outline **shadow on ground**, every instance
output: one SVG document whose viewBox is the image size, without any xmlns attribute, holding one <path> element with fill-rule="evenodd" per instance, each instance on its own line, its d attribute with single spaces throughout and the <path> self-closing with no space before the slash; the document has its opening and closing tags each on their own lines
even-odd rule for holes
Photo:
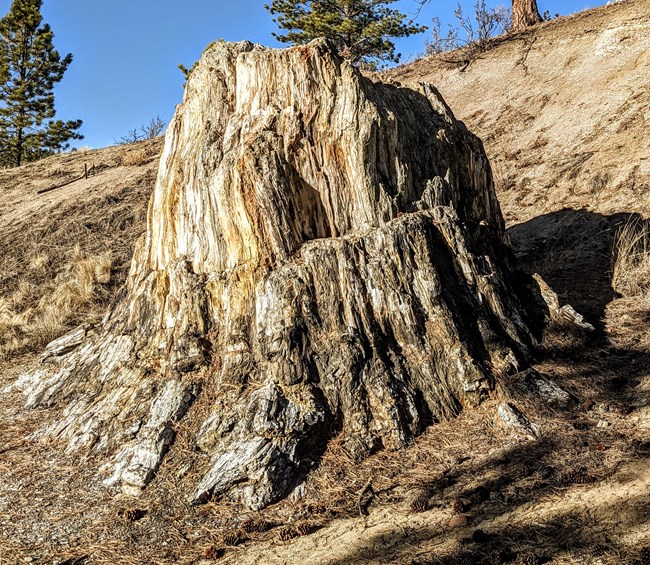
<svg viewBox="0 0 650 565">
<path fill-rule="evenodd" d="M 622 213 L 604 215 L 584 210 L 567 209 L 539 216 L 529 221 L 511 227 L 508 231 L 513 249 L 527 272 L 538 272 L 558 294 L 562 302 L 571 304 L 602 332 L 605 308 L 617 295 L 612 286 L 613 253 L 618 230 L 627 223 L 642 220 L 639 214 Z"/>
<path fill-rule="evenodd" d="M 331 562 L 337 565 L 363 563 L 395 563 L 415 565 L 477 565 L 563 563 L 586 563 L 642 565 L 650 552 L 650 535 L 631 547 L 620 540 L 625 532 L 650 531 L 650 491 L 638 486 L 644 482 L 632 469 L 647 469 L 650 464 L 650 441 L 626 426 L 627 409 L 619 413 L 615 407 L 634 397 L 638 378 L 650 376 L 650 353 L 627 352 L 636 362 L 630 367 L 620 364 L 618 353 L 600 360 L 598 370 L 591 366 L 592 358 L 584 351 L 584 357 L 574 360 L 585 368 L 584 375 L 594 376 L 591 391 L 597 408 L 578 408 L 554 416 L 560 420 L 538 441 L 510 444 L 486 459 L 470 458 L 422 485 L 430 510 L 449 510 L 442 522 L 439 513 L 432 512 L 431 525 L 408 529 L 401 525 L 374 537 L 364 539 L 344 557 Z M 468 522 L 459 528 L 452 526 L 448 516 L 465 515 Z M 614 427 L 599 427 L 602 420 L 614 422 Z M 628 386 L 621 386 L 621 375 L 629 376 Z M 540 421 L 544 407 L 535 416 Z"/>
<path fill-rule="evenodd" d="M 468 426 L 447 437 L 433 426 L 427 433 L 443 438 L 430 449 L 449 450 L 448 457 L 436 460 L 428 446 L 379 455 L 375 461 L 352 466 L 330 461 L 333 480 L 315 484 L 341 484 L 345 487 L 332 493 L 320 488 L 316 498 L 270 508 L 264 519 L 283 526 L 308 520 L 327 528 L 331 519 L 357 517 L 359 490 L 371 473 L 383 473 L 383 486 L 378 486 L 369 510 L 387 504 L 397 521 L 382 524 L 382 535 L 373 536 L 360 525 L 356 542 L 342 548 L 336 559 L 312 561 L 329 565 L 367 563 L 423 564 L 578 563 L 626 564 L 640 563 L 641 548 L 650 546 L 650 494 L 646 475 L 650 464 L 650 442 L 646 430 L 636 429 L 633 420 L 639 412 L 633 402 L 644 397 L 650 403 L 650 389 L 639 386 L 650 381 L 650 350 L 616 347 L 606 341 L 604 318 L 608 303 L 615 298 L 611 277 L 611 252 L 619 226 L 638 218 L 631 214 L 604 216 L 581 210 L 562 210 L 513 227 L 509 233 L 516 252 L 528 272 L 539 272 L 563 298 L 600 326 L 600 332 L 592 341 L 554 351 L 536 367 L 578 397 L 577 407 L 557 412 L 530 398 L 513 398 L 533 420 L 543 425 L 539 441 L 516 442 L 482 420 L 491 419 L 498 399 L 491 399 Z M 86 488 L 96 463 L 91 459 L 80 472 L 59 450 L 13 442 L 0 456 L 0 477 L 13 485 L 0 522 L 0 564 L 3 560 L 3 544 L 17 555 L 36 555 L 38 563 L 66 563 L 61 560 L 90 554 L 87 563 L 148 562 L 153 554 L 159 563 L 196 563 L 213 544 L 221 544 L 222 534 L 241 527 L 240 507 L 187 507 L 177 474 L 161 474 L 137 503 L 147 511 L 143 519 L 130 522 L 119 515 L 124 502 L 107 491 L 93 491 Z M 0 438 L 21 438 L 37 424 L 28 413 L 24 422 L 9 421 Z M 279 527 L 251 535 L 248 544 L 269 543 L 274 552 L 282 549 Z M 410 496 L 423 494 L 426 512 L 418 513 L 409 503 Z M 286 563 L 311 560 L 288 546 Z M 226 547 L 227 563 L 240 563 L 238 548 Z M 449 525 L 451 516 L 465 514 L 468 522 L 457 529 Z M 26 501 L 27 493 L 59 493 L 54 503 L 46 496 Z M 623 538 L 625 532 L 647 532 L 631 543 Z M 420 467 L 419 453 L 426 458 Z"/>
<path fill-rule="evenodd" d="M 640 564 L 641 549 L 631 550 L 617 542 L 607 531 L 608 522 L 601 521 L 601 516 L 606 513 L 618 517 L 618 526 L 632 529 L 647 528 L 650 523 L 648 508 L 650 497 L 647 492 L 640 492 L 615 504 L 604 501 L 586 511 L 583 507 L 567 508 L 546 514 L 540 514 L 539 518 L 525 523 L 520 519 L 510 523 L 510 513 L 560 488 L 553 478 L 539 479 L 540 473 L 547 473 L 547 467 L 542 465 L 531 477 L 536 477 L 539 484 L 528 490 L 514 486 L 517 481 L 510 482 L 513 500 L 502 502 L 492 498 L 480 501 L 480 497 L 504 497 L 504 487 L 513 478 L 509 472 L 480 489 L 478 499 L 476 489 L 463 493 L 476 502 L 468 511 L 469 525 L 460 531 L 434 524 L 429 528 L 409 531 L 401 528 L 364 541 L 363 547 L 332 563 L 337 565 L 370 562 L 448 565 L 493 565 L 509 563 L 522 564 L 549 563 L 568 554 L 581 554 L 584 563 L 595 563 L 601 557 L 601 563 Z M 514 449 L 508 456 L 531 458 L 537 453 L 554 448 L 552 441 L 543 446 L 536 446 L 534 450 Z M 442 545 L 445 537 L 456 538 L 455 549 L 451 551 L 427 550 L 427 546 Z M 477 473 L 494 471 L 488 467 L 484 469 L 469 469 L 465 471 Z"/>
</svg>

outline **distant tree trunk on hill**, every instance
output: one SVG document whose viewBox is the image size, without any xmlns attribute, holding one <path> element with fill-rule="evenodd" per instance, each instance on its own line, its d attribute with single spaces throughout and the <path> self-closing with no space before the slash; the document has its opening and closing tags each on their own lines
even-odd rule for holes
<svg viewBox="0 0 650 565">
<path fill-rule="evenodd" d="M 536 0 L 513 0 L 512 5 L 512 31 L 521 31 L 527 27 L 532 26 L 542 21 L 536 2 Z"/>
</svg>

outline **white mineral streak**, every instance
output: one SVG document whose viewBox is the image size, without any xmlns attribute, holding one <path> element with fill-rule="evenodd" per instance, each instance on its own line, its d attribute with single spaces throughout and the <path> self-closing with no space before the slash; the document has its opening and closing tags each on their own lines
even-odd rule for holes
<svg viewBox="0 0 650 565">
<path fill-rule="evenodd" d="M 168 381 L 153 401 L 149 409 L 149 417 L 143 426 L 139 421 L 129 429 L 122 440 L 127 444 L 116 454 L 112 477 L 105 479 L 104 483 L 109 486 L 121 481 L 123 490 L 129 494 L 137 494 L 152 478 L 160 463 L 165 452 L 173 441 L 173 433 L 170 427 L 170 423 L 175 421 L 186 412 L 189 405 L 193 399 L 191 391 L 186 390 L 179 381 Z M 130 444 L 129 440 L 137 435 L 137 441 Z"/>
<path fill-rule="evenodd" d="M 541 374 L 533 369 L 527 369 L 519 378 L 518 387 L 524 392 L 529 393 L 541 399 L 550 405 L 558 408 L 565 409 L 577 403 L 577 399 L 546 376 Z"/>
<path fill-rule="evenodd" d="M 493 369 L 513 374 L 526 364 L 548 314 L 539 285 L 516 269 L 506 238 L 487 160 L 480 142 L 457 121 L 434 87 L 424 84 L 412 89 L 373 83 L 333 54 L 323 41 L 284 50 L 272 50 L 246 43 L 218 43 L 206 52 L 188 80 L 185 95 L 167 131 L 156 187 L 150 204 L 146 237 L 137 244 L 124 298 L 97 328 L 81 328 L 49 345 L 41 367 L 15 384 L 26 393 L 28 405 L 64 405 L 61 417 L 43 432 L 67 440 L 71 449 L 90 448 L 107 454 L 106 480 L 133 494 L 150 482 L 174 441 L 174 423 L 185 416 L 197 396 L 214 399 L 205 421 L 196 425 L 196 442 L 204 477 L 187 492 L 195 502 L 222 495 L 258 509 L 294 490 L 334 436 L 341 435 L 346 449 L 359 458 L 378 448 L 401 448 L 427 426 L 481 401 L 493 387 Z"/>
<path fill-rule="evenodd" d="M 515 435 L 523 437 L 529 440 L 536 440 L 540 435 L 540 428 L 538 424 L 533 423 L 515 406 L 509 403 L 502 403 L 497 407 L 497 412 L 504 426 Z"/>
</svg>

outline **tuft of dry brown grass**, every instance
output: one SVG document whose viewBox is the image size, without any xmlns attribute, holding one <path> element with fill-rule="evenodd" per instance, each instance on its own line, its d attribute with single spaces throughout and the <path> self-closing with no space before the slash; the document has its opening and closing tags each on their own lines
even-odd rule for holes
<svg viewBox="0 0 650 565">
<path fill-rule="evenodd" d="M 617 233 L 614 250 L 614 265 L 612 279 L 613 288 L 621 294 L 627 297 L 639 297 L 650 303 L 650 223 L 639 219 L 635 219 L 626 223 Z"/>
<path fill-rule="evenodd" d="M 0 297 L 0 359 L 4 359 L 25 349 L 44 345 L 73 325 L 82 322 L 80 312 L 87 312 L 95 306 L 104 303 L 109 291 L 108 286 L 111 281 L 113 263 L 110 251 L 89 255 L 83 252 L 78 244 L 64 257 L 63 263 L 56 269 L 46 254 L 39 252 L 27 259 L 27 267 L 12 292 Z M 46 276 L 53 271 L 57 274 L 50 278 Z M 39 284 L 39 279 L 46 279 Z"/>
<path fill-rule="evenodd" d="M 620 228 L 615 239 L 613 252 L 612 286 L 619 296 L 607 306 L 607 322 L 606 326 L 610 342 L 618 347 L 628 350 L 650 350 L 650 222 L 637 217 Z"/>
<path fill-rule="evenodd" d="M 152 159 L 157 158 L 159 154 L 156 147 L 147 146 L 145 147 L 136 147 L 123 154 L 120 161 L 122 166 L 141 166 L 150 163 Z"/>
</svg>

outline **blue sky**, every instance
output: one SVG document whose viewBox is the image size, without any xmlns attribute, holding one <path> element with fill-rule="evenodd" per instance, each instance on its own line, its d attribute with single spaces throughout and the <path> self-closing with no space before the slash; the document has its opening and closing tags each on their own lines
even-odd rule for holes
<svg viewBox="0 0 650 565">
<path fill-rule="evenodd" d="M 84 119 L 82 131 L 86 138 L 76 144 L 95 148 L 111 145 L 122 136 L 157 116 L 168 122 L 182 96 L 183 77 L 177 66 L 180 62 L 190 67 L 208 43 L 219 38 L 234 41 L 245 39 L 271 46 L 278 45 L 271 34 L 277 28 L 260 0 L 44 0 L 42 13 L 55 32 L 55 46 L 62 54 L 72 52 L 74 60 L 63 80 L 56 88 L 57 117 L 63 119 Z M 537 0 L 540 12 L 567 14 L 604 4 L 605 0 Z M 453 23 L 453 11 L 457 0 L 433 0 L 420 12 L 417 22 L 427 26 L 435 15 L 444 23 Z M 427 32 L 396 42 L 404 60 L 408 60 L 424 50 Z M 414 0 L 401 0 L 394 5 L 404 12 L 415 14 L 416 6 Z M 0 0 L 0 15 L 7 14 L 11 0 Z M 462 0 L 462 4 L 468 12 L 475 0 Z M 488 6 L 500 3 L 488 0 Z"/>
</svg>

